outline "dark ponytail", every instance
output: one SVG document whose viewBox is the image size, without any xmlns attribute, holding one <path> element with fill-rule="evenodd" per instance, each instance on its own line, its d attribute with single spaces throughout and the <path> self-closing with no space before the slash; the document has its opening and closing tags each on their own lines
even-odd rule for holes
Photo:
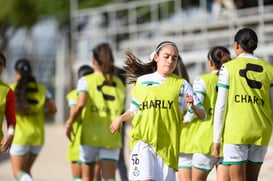
<svg viewBox="0 0 273 181">
<path fill-rule="evenodd" d="M 231 59 L 229 50 L 225 47 L 221 46 L 216 46 L 212 48 L 211 48 L 208 53 L 208 60 L 212 61 L 217 69 L 219 70 L 221 68 L 222 64 L 230 60 Z"/>
<path fill-rule="evenodd" d="M 15 90 L 16 110 L 18 113 L 26 115 L 30 114 L 29 103 L 29 101 L 27 97 L 27 93 L 30 92 L 36 92 L 38 91 L 37 84 L 36 80 L 32 74 L 32 69 L 28 59 L 18 59 L 15 65 L 15 70 L 20 74 L 20 78 L 17 82 L 17 84 Z M 28 85 L 30 82 L 34 83 L 35 86 L 29 90 Z"/>
<path fill-rule="evenodd" d="M 105 77 L 107 82 L 110 84 L 112 84 L 112 78 L 115 74 L 114 59 L 112 52 L 112 50 L 109 44 L 107 43 L 103 43 L 99 44 L 94 48 L 92 52 L 93 52 L 93 56 L 98 63 L 101 68 L 102 72 Z"/>
<path fill-rule="evenodd" d="M 234 41 L 238 43 L 242 48 L 245 51 L 249 53 L 253 53 L 253 51 L 257 48 L 258 44 L 258 39 L 257 35 L 252 29 L 248 28 L 241 28 L 236 34 L 234 38 Z"/>
</svg>

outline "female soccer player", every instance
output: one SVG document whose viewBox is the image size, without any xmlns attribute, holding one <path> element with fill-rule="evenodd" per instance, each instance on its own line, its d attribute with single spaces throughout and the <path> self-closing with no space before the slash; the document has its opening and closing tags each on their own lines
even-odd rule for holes
<svg viewBox="0 0 273 181">
<path fill-rule="evenodd" d="M 127 52 L 126 68 L 128 75 L 128 81 L 135 84 L 132 91 L 132 99 L 130 107 L 126 112 L 114 120 L 110 127 L 110 131 L 113 133 L 120 129 L 122 122 L 133 118 L 132 123 L 133 127 L 131 131 L 131 150 L 129 176 L 129 180 L 155 180 L 159 181 L 168 180 L 175 180 L 175 172 L 178 168 L 178 158 L 180 139 L 181 124 L 183 120 L 182 115 L 184 109 L 191 109 L 201 118 L 205 118 L 205 113 L 203 109 L 196 106 L 199 102 L 197 97 L 195 96 L 192 88 L 188 82 L 173 73 L 177 65 L 178 57 L 178 49 L 175 43 L 168 41 L 164 41 L 157 45 L 151 56 L 151 61 L 145 64 L 135 57 L 131 52 Z"/>
<path fill-rule="evenodd" d="M 13 172 L 14 176 L 19 180 L 32 181 L 31 173 L 31 169 L 44 143 L 44 132 L 45 118 L 51 116 L 55 114 L 57 110 L 55 103 L 52 98 L 52 97 L 46 90 L 44 86 L 37 82 L 35 78 L 32 74 L 32 69 L 29 60 L 25 59 L 19 59 L 15 65 L 15 76 L 17 81 L 15 83 L 11 84 L 11 88 L 15 91 L 16 109 L 16 126 L 14 139 L 10 150 L 11 160 Z"/>
<path fill-rule="evenodd" d="M 220 70 L 218 84 L 218 93 L 215 110 L 214 123 L 214 137 L 213 152 L 216 157 L 219 157 L 220 140 L 223 134 L 223 150 L 224 164 L 229 164 L 230 180 L 251 181 L 258 180 L 258 175 L 266 153 L 272 132 L 272 117 L 273 83 L 273 68 L 271 64 L 257 57 L 253 53 L 258 45 L 258 38 L 254 30 L 247 28 L 241 28 L 236 34 L 234 38 L 234 50 L 237 56 L 235 59 L 224 64 Z"/>
<path fill-rule="evenodd" d="M 82 164 L 82 181 L 92 181 L 93 179 L 95 162 L 99 159 L 102 172 L 102 176 L 104 180 L 111 181 L 115 180 L 115 173 L 117 166 L 117 162 L 119 158 L 119 153 L 122 143 L 121 134 L 112 135 L 108 129 L 113 119 L 122 113 L 124 108 L 125 88 L 121 80 L 116 75 L 114 64 L 114 59 L 110 45 L 107 43 L 100 43 L 92 50 L 93 56 L 92 61 L 94 73 L 83 77 L 78 81 L 77 89 L 78 93 L 78 100 L 76 108 L 73 114 L 70 115 L 66 123 L 66 131 L 68 137 L 70 140 L 73 132 L 72 125 L 78 116 L 82 116 L 82 130 L 80 150 L 80 157 Z"/>
<path fill-rule="evenodd" d="M 81 135 L 82 127 L 82 122 L 81 117 L 77 117 L 79 118 L 73 123 L 73 135 L 70 142 L 69 141 L 67 156 L 68 159 L 71 163 L 71 169 L 72 173 L 73 181 L 81 181 L 81 171 L 80 154 L 79 150 L 80 144 Z M 77 102 L 78 100 L 77 89 L 73 89 L 73 90 L 69 92 L 66 96 L 67 102 L 68 100 L 69 110 L 69 114 L 73 114 L 76 108 Z M 78 70 L 78 74 L 77 75 L 79 80 L 82 76 L 84 76 L 93 73 L 93 69 L 88 65 L 82 65 Z"/>
<path fill-rule="evenodd" d="M 229 181 L 228 168 L 222 164 L 222 158 L 215 158 L 212 154 L 211 148 L 213 143 L 213 122 L 214 110 L 217 94 L 217 87 L 218 77 L 219 71 L 223 63 L 231 60 L 230 54 L 229 50 L 225 47 L 221 46 L 215 46 L 209 50 L 207 58 L 208 58 L 207 64 L 210 72 L 199 76 L 195 79 L 193 84 L 193 88 L 203 105 L 207 113 L 206 120 L 194 119 L 188 124 L 191 124 L 194 130 L 191 135 L 193 138 L 189 144 L 193 145 L 193 149 L 192 170 L 192 180 L 197 181 L 206 181 L 208 175 L 215 165 L 217 169 L 217 181 Z"/>
</svg>

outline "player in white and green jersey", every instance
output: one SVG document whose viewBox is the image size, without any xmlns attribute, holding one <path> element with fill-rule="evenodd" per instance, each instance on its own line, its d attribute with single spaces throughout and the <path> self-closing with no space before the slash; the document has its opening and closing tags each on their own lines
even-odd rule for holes
<svg viewBox="0 0 273 181">
<path fill-rule="evenodd" d="M 223 149 L 224 163 L 229 165 L 229 168 L 231 180 L 258 180 L 258 175 L 266 153 L 272 132 L 272 111 L 273 89 L 273 68 L 271 64 L 253 55 L 254 50 L 257 48 L 258 40 L 256 33 L 251 28 L 241 28 L 236 34 L 234 40 L 234 48 L 237 58 L 224 64 L 220 71 L 218 85 L 218 95 L 215 109 L 214 126 L 214 140 L 213 151 L 215 156 L 219 156 L 219 145 L 222 133 L 223 135 Z"/>
<path fill-rule="evenodd" d="M 210 72 L 199 76 L 194 80 L 193 84 L 193 88 L 203 105 L 207 113 L 207 116 L 205 120 L 201 120 L 193 116 L 195 115 L 188 112 L 187 115 L 190 122 L 187 124 L 192 126 L 191 133 L 191 139 L 187 143 L 191 146 L 193 154 L 192 165 L 192 180 L 207 180 L 208 175 L 215 165 L 217 166 L 217 180 L 228 180 L 228 167 L 222 165 L 221 163 L 222 159 L 218 158 L 215 158 L 212 154 L 211 148 L 213 143 L 212 141 L 213 137 L 213 121 L 214 109 L 217 95 L 217 91 L 218 73 L 222 64 L 230 60 L 230 53 L 228 49 L 222 46 L 215 46 L 209 50 L 208 55 L 208 61 L 207 65 Z"/>
<path fill-rule="evenodd" d="M 107 43 L 100 43 L 92 50 L 93 56 L 92 61 L 94 73 L 82 77 L 77 83 L 78 100 L 75 112 L 70 115 L 66 123 L 67 127 L 67 135 L 70 140 L 73 132 L 72 125 L 76 118 L 80 116 L 82 117 L 82 129 L 80 151 L 80 159 L 82 163 L 82 180 L 92 180 L 94 173 L 94 166 L 98 158 L 100 163 L 102 172 L 102 176 L 105 181 L 115 180 L 115 175 L 120 148 L 122 144 L 121 134 L 113 135 L 109 132 L 109 127 L 113 119 L 122 113 L 124 109 L 125 87 L 122 81 L 116 76 L 114 64 L 114 59 L 110 45 Z"/>
<path fill-rule="evenodd" d="M 193 90 L 189 83 L 176 75 L 172 74 L 177 65 L 178 55 L 178 50 L 174 42 L 164 41 L 157 45 L 156 49 L 151 56 L 151 62 L 144 64 L 133 55 L 132 52 L 127 52 L 127 59 L 125 68 L 129 73 L 128 80 L 135 83 L 132 92 L 132 101 L 129 109 L 125 113 L 114 120 L 110 127 L 111 132 L 114 133 L 119 129 L 122 122 L 133 118 L 132 123 L 133 127 L 131 131 L 130 148 L 131 146 L 129 177 L 130 180 L 155 180 L 159 181 L 168 180 L 175 180 L 175 172 L 178 168 L 178 157 L 179 151 L 181 126 L 183 119 L 182 113 L 186 109 L 192 108 L 195 113 L 201 118 L 205 117 L 205 113 L 203 109 L 199 108 L 195 105 L 198 99 L 194 94 Z"/>
<path fill-rule="evenodd" d="M 192 140 L 195 134 L 194 129 L 194 125 L 192 124 L 188 124 L 188 122 L 192 119 L 191 116 L 195 116 L 194 112 L 190 109 L 189 111 L 185 110 L 185 113 L 183 113 L 184 116 L 183 121 L 182 128 L 180 138 L 181 142 L 180 143 L 179 153 L 178 168 L 178 174 L 179 180 L 191 180 L 192 176 L 192 165 L 193 147 Z M 190 81 L 188 76 L 187 75 L 187 70 L 185 69 L 183 64 L 181 65 L 177 65 L 177 68 L 184 70 L 179 72 L 182 72 L 178 74 L 181 77 L 185 79 L 189 82 Z M 201 100 L 196 100 L 197 105 L 200 106 L 202 105 L 200 101 Z M 178 62 L 178 63 L 183 61 L 182 60 Z M 186 112 L 188 114 L 184 115 Z M 186 71 L 186 76 L 185 74 Z"/>
<path fill-rule="evenodd" d="M 80 151 L 80 143 L 82 128 L 81 116 L 79 116 L 75 121 L 72 126 L 73 126 L 73 136 L 70 141 L 68 147 L 67 155 L 67 159 L 71 162 L 71 169 L 72 173 L 73 181 L 80 181 L 81 179 L 81 171 L 80 154 L 79 149 Z M 68 103 L 69 109 L 69 114 L 71 114 L 75 111 L 78 99 L 77 90 L 78 89 L 74 89 L 68 93 L 66 97 Z M 93 73 L 93 69 L 88 65 L 82 65 L 78 70 L 77 75 L 78 79 L 82 77 L 83 76 Z"/>
</svg>

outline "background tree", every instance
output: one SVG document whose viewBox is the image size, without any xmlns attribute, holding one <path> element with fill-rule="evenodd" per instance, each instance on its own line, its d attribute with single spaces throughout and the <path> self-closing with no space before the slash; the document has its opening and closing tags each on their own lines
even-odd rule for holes
<svg viewBox="0 0 273 181">
<path fill-rule="evenodd" d="M 0 51 L 4 50 L 8 44 L 9 39 L 10 39 L 19 28 L 25 28 L 29 29 L 30 28 L 38 21 L 39 13 L 36 5 L 36 1 L 28 0 L 10 0 L 8 1 L 4 0 L 0 0 L 0 5 L 1 3 L 0 10 Z"/>
</svg>

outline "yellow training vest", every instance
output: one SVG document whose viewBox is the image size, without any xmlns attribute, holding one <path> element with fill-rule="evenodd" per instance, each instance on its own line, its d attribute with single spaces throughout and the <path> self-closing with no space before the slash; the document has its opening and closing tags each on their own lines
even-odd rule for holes
<svg viewBox="0 0 273 181">
<path fill-rule="evenodd" d="M 182 115 L 179 109 L 178 99 L 182 85 L 183 85 L 183 80 L 177 76 L 171 75 L 160 85 L 151 87 L 142 85 L 137 82 L 132 91 L 132 95 L 139 103 L 139 109 L 132 121 L 133 127 L 131 131 L 131 136 L 130 145 L 132 149 L 138 140 L 141 140 L 153 146 L 156 152 L 161 156 L 164 161 L 168 166 L 177 170 L 178 168 L 179 144 L 182 119 Z"/>
<path fill-rule="evenodd" d="M 206 88 L 206 92 L 199 92 L 195 90 L 194 91 L 198 94 L 203 94 L 204 96 L 203 105 L 205 110 L 207 114 L 207 116 L 205 120 L 201 120 L 197 118 L 194 121 L 190 122 L 194 125 L 195 129 L 193 130 L 194 134 L 193 138 L 192 143 L 194 146 L 194 153 L 199 153 L 211 155 L 212 154 L 211 147 L 212 149 L 213 137 L 213 125 L 214 111 L 217 95 L 216 86 L 217 88 L 218 77 L 216 73 L 208 73 L 203 75 L 199 76 L 205 83 Z"/>
<path fill-rule="evenodd" d="M 67 155 L 67 159 L 70 161 L 76 161 L 80 160 L 79 155 L 80 155 L 79 151 L 80 141 L 81 136 L 82 128 L 81 116 L 79 116 L 73 123 L 72 128 L 73 126 L 74 137 L 73 135 L 72 140 L 73 141 L 69 142 Z M 69 103 L 71 100 L 76 104 L 73 106 L 76 106 L 78 99 L 77 91 L 78 90 L 74 89 L 67 94 L 66 98 Z M 69 105 L 70 107 L 72 106 L 70 105 Z"/>
<path fill-rule="evenodd" d="M 87 99 L 85 109 L 82 113 L 83 119 L 83 124 L 81 142 L 82 145 L 86 145 L 102 147 L 107 148 L 120 148 L 122 145 L 121 138 L 121 134 L 119 133 L 112 134 L 109 130 L 109 127 L 112 121 L 124 111 L 125 97 L 125 88 L 123 83 L 118 77 L 114 76 L 112 85 L 107 85 L 105 81 L 105 77 L 101 74 L 94 73 L 83 77 L 86 81 L 88 86 L 87 95 Z"/>
<path fill-rule="evenodd" d="M 227 69 L 229 78 L 229 86 L 226 113 L 227 111 L 224 127 L 224 143 L 235 144 L 252 144 L 256 145 L 267 146 L 271 137 L 272 129 L 272 115 L 270 95 L 270 84 L 273 78 L 273 68 L 269 63 L 263 60 L 259 60 L 242 57 L 237 57 L 237 58 L 224 64 Z"/>
<path fill-rule="evenodd" d="M 36 103 L 30 104 L 29 104 L 31 112 L 31 114 L 27 115 L 23 115 L 16 112 L 16 124 L 15 135 L 13 140 L 13 144 L 25 146 L 26 145 L 42 145 L 44 142 L 44 124 L 45 120 L 44 109 L 46 98 L 46 90 L 44 86 L 40 84 L 29 83 L 27 86 L 29 88 L 34 88 L 38 90 L 37 92 L 29 92 L 27 95 L 27 99 L 30 100 Z M 14 91 L 17 84 L 16 83 L 12 84 L 11 83 L 11 87 Z"/>
</svg>

